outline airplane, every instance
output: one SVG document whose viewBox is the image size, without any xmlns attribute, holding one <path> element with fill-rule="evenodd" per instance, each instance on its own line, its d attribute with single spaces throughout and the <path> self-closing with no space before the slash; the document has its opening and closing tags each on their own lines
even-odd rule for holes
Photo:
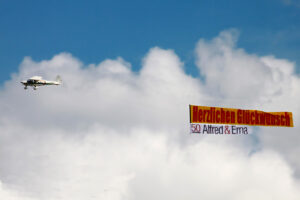
<svg viewBox="0 0 300 200">
<path fill-rule="evenodd" d="M 54 81 L 43 80 L 41 76 L 34 76 L 30 78 L 27 80 L 21 81 L 21 83 L 25 86 L 24 89 L 26 90 L 28 86 L 34 87 L 32 88 L 35 90 L 39 87 L 37 86 L 54 85 L 59 85 L 63 82 L 62 81 L 59 75 L 55 78 L 57 79 Z"/>
</svg>

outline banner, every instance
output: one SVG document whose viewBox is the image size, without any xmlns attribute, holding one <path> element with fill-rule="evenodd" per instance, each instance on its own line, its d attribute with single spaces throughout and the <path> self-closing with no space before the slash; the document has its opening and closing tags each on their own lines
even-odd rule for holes
<svg viewBox="0 0 300 200">
<path fill-rule="evenodd" d="M 190 105 L 190 123 L 193 124 L 200 124 L 198 123 L 207 124 L 237 125 L 256 126 L 268 126 L 289 127 L 293 127 L 293 117 L 291 112 L 267 112 L 256 110 L 248 110 L 228 108 L 199 106 Z"/>
<path fill-rule="evenodd" d="M 228 125 L 210 124 L 205 124 L 195 123 L 191 123 L 190 126 L 190 133 L 201 134 L 213 134 L 218 135 L 223 134 L 242 135 L 247 135 L 252 133 L 252 131 L 250 127 L 249 126 L 241 125 Z"/>
</svg>

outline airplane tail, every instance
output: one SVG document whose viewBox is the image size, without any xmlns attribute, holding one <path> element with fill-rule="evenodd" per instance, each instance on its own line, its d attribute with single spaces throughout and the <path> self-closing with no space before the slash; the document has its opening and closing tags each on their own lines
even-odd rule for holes
<svg viewBox="0 0 300 200">
<path fill-rule="evenodd" d="M 56 77 L 56 82 L 57 82 L 61 84 L 62 82 L 62 80 L 60 76 L 58 74 Z"/>
</svg>

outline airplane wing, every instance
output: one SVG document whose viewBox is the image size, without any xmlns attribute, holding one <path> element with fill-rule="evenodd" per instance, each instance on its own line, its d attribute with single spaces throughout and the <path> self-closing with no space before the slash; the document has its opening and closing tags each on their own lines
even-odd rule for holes
<svg viewBox="0 0 300 200">
<path fill-rule="evenodd" d="M 29 79 L 31 80 L 42 80 L 42 77 L 40 76 L 34 76 Z"/>
</svg>

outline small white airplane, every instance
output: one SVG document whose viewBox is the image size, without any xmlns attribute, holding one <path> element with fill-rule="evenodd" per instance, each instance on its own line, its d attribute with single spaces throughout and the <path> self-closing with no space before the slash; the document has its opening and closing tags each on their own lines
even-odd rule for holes
<svg viewBox="0 0 300 200">
<path fill-rule="evenodd" d="M 54 81 L 43 80 L 41 76 L 34 76 L 30 78 L 27 80 L 21 81 L 21 83 L 25 86 L 24 89 L 26 90 L 28 86 L 34 87 L 32 88 L 35 90 L 39 87 L 37 86 L 54 85 L 59 85 L 63 82 L 62 81 L 59 75 L 55 78 L 57 79 Z"/>
</svg>

